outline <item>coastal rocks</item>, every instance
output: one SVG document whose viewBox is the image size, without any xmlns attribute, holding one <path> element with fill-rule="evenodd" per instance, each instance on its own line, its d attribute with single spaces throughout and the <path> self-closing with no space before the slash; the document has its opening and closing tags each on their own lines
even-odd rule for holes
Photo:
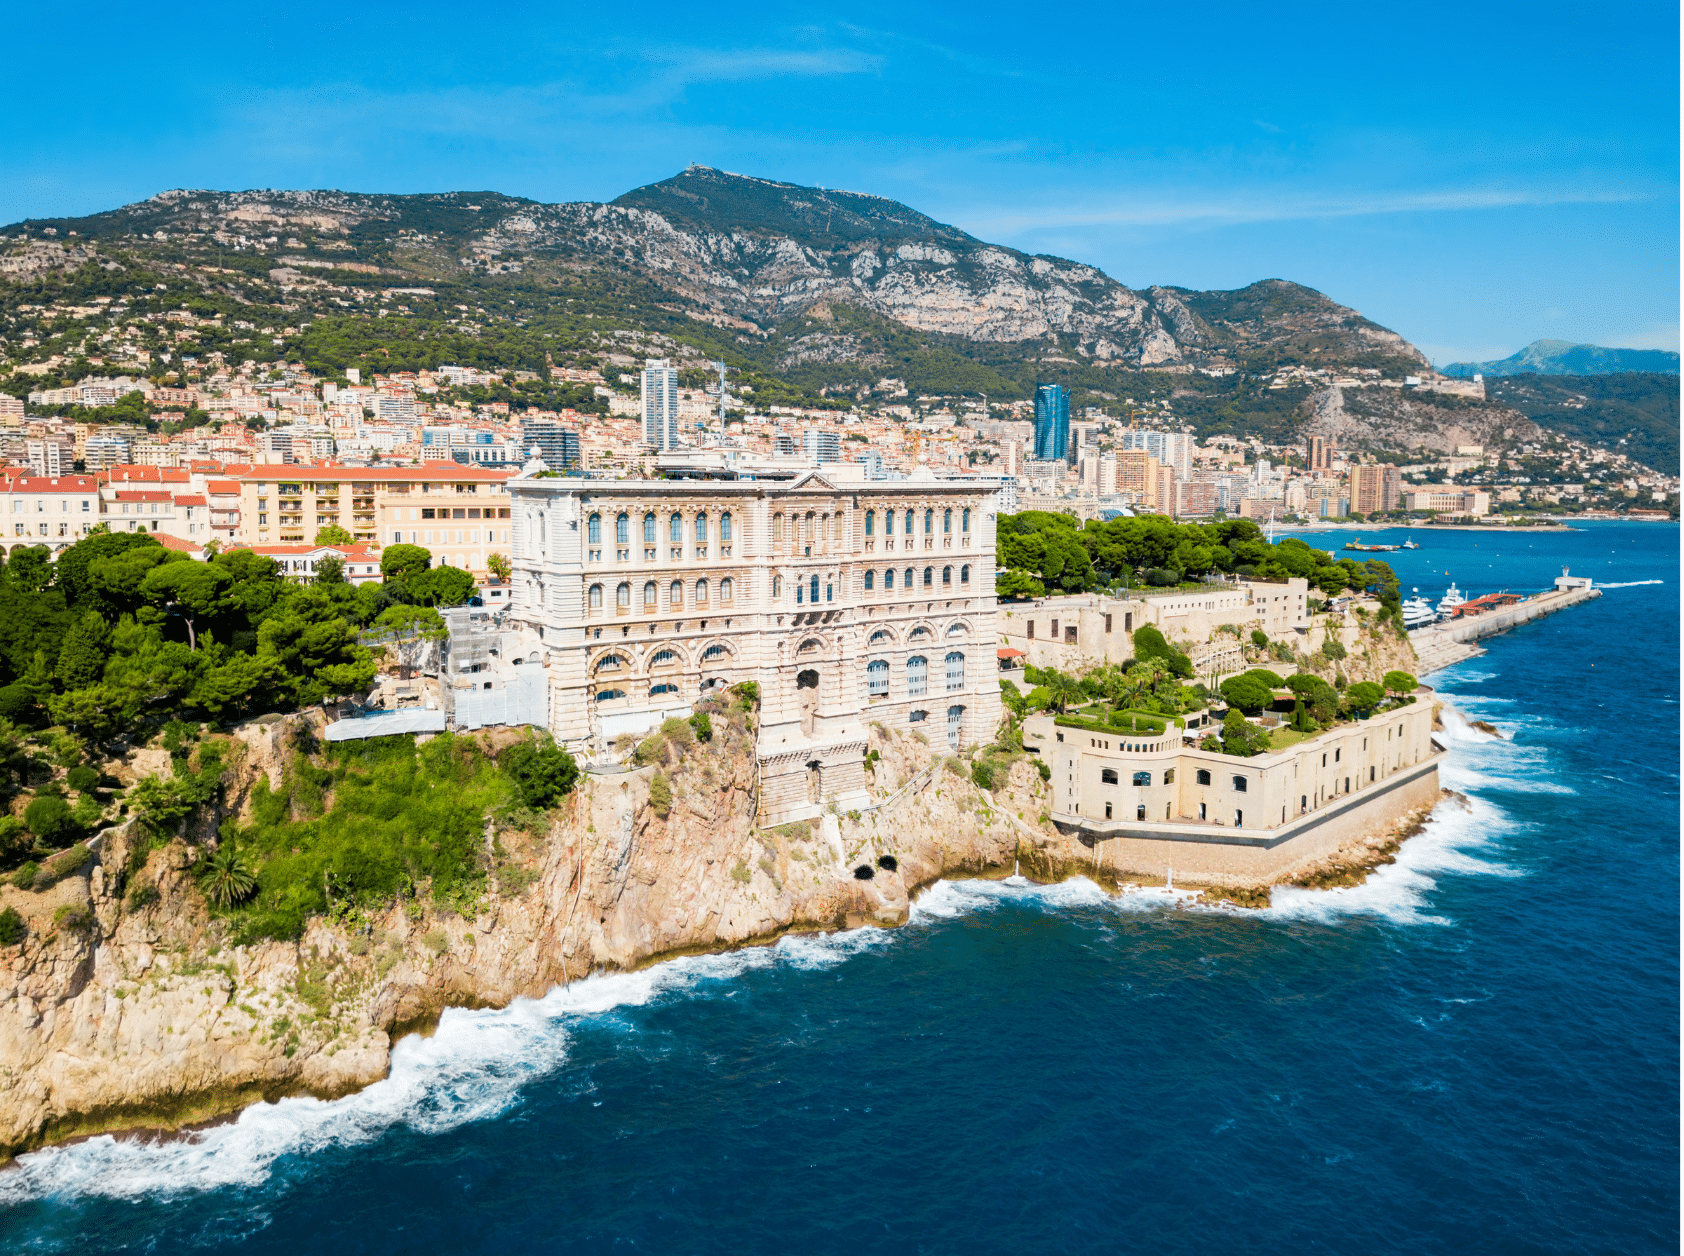
<svg viewBox="0 0 1684 1256">
<path fill-rule="evenodd" d="M 196 852 L 182 840 L 154 850 L 132 824 L 103 834 L 97 862 L 42 895 L 0 887 L 0 905 L 18 905 L 30 928 L 24 943 L 0 952 L 0 1151 L 10 1154 L 54 1140 L 105 1130 L 170 1129 L 211 1120 L 255 1101 L 292 1094 L 341 1095 L 385 1076 L 393 1041 L 413 1031 L 429 1032 L 444 1008 L 502 1006 L 598 971 L 635 969 L 667 957 L 772 941 L 789 932 L 902 924 L 919 889 L 943 877 L 1006 877 L 1017 871 L 1046 882 L 1080 874 L 1114 889 L 1128 875 L 1106 848 L 1057 831 L 1045 817 L 1051 794 L 1028 755 L 997 762 L 993 792 L 973 783 L 970 763 L 916 733 L 870 727 L 872 808 L 768 829 L 757 828 L 753 736 L 738 713 L 715 717 L 711 744 L 668 749 L 656 764 L 616 775 L 587 775 L 540 830 L 487 834 L 488 885 L 471 918 L 413 900 L 341 925 L 317 918 L 299 941 L 231 945 L 225 924 L 210 916 L 189 871 Z M 245 798 L 260 771 L 278 774 L 309 739 L 295 736 L 309 721 L 295 715 L 281 725 L 247 726 L 236 733 L 249 750 L 228 789 L 230 798 Z M 650 784 L 660 770 L 671 792 L 664 814 L 650 804 Z M 64 906 L 87 911 L 83 923 L 52 922 Z"/>
</svg>

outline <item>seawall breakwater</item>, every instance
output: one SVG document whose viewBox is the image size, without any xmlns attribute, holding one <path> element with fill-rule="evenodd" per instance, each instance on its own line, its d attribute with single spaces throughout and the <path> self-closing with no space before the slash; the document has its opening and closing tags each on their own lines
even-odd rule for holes
<svg viewBox="0 0 1684 1256">
<path fill-rule="evenodd" d="M 1601 591 L 1593 587 L 1545 592 L 1510 606 L 1410 632 L 1409 636 L 1418 657 L 1420 675 L 1426 675 L 1484 652 L 1472 642 L 1507 631 L 1521 624 L 1602 597 Z"/>
</svg>

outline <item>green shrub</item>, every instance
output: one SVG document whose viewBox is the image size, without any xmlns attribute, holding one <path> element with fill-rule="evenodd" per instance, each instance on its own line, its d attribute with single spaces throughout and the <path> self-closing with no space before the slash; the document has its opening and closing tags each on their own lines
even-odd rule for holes
<svg viewBox="0 0 1684 1256">
<path fill-rule="evenodd" d="M 32 833 L 43 842 L 52 845 L 70 836 L 77 827 L 71 807 L 63 798 L 49 795 L 40 795 L 30 802 L 24 813 L 24 822 Z"/>
<path fill-rule="evenodd" d="M 760 690 L 757 682 L 745 681 L 733 686 L 731 691 L 741 697 L 746 707 L 750 709 L 758 708 L 760 701 Z"/>
<path fill-rule="evenodd" d="M 101 778 L 98 770 L 90 766 L 78 766 L 73 768 L 67 773 L 66 783 L 71 789 L 81 793 L 87 793 L 97 788 Z"/>
<path fill-rule="evenodd" d="M 681 748 L 686 748 L 694 744 L 695 735 L 689 723 L 683 719 L 671 717 L 662 722 L 659 733 Z"/>
<path fill-rule="evenodd" d="M 35 861 L 28 861 L 15 871 L 10 878 L 11 884 L 16 888 L 24 890 L 32 889 L 34 882 L 40 871 L 40 867 Z"/>
<path fill-rule="evenodd" d="M 1038 772 L 1044 782 L 1050 781 L 1051 771 L 1050 766 L 1045 760 L 1037 759 L 1035 765 Z"/>
<path fill-rule="evenodd" d="M 1259 629 L 1254 629 L 1250 635 L 1252 643 L 1259 648 L 1266 648 L 1269 643 L 1269 639 L 1266 633 Z"/>
<path fill-rule="evenodd" d="M 691 716 L 689 723 L 695 734 L 697 740 L 704 743 L 711 742 L 713 735 L 713 731 L 709 715 L 705 712 L 698 712 Z"/>
<path fill-rule="evenodd" d="M 94 922 L 93 915 L 85 904 L 63 904 L 55 910 L 51 921 L 55 929 L 78 930 L 90 927 Z"/>
<path fill-rule="evenodd" d="M 1346 659 L 1348 652 L 1346 648 L 1337 637 L 1329 634 L 1321 647 L 1321 653 L 1327 658 L 1334 661 Z"/>
<path fill-rule="evenodd" d="M 993 765 L 986 761 L 978 761 L 972 766 L 971 777 L 972 781 L 981 789 L 992 792 L 995 787 L 995 774 Z"/>
<path fill-rule="evenodd" d="M 276 791 L 260 776 L 251 794 L 253 823 L 226 834 L 255 868 L 258 893 L 234 911 L 239 939 L 297 938 L 309 917 L 328 911 L 330 888 L 333 903 L 382 908 L 427 886 L 436 901 L 469 904 L 484 887 L 482 856 L 485 816 L 503 810 L 515 796 L 514 783 L 496 768 L 473 738 L 442 734 L 419 746 L 408 736 L 367 739 L 328 747 L 329 762 L 344 773 L 334 787 L 331 809 L 320 790 L 293 771 L 285 773 Z"/>
<path fill-rule="evenodd" d="M 8 815 L 0 818 L 0 859 L 7 860 L 21 854 L 25 854 L 33 848 L 35 841 L 34 837 L 17 817 Z"/>
<path fill-rule="evenodd" d="M 27 928 L 20 914 L 14 908 L 8 907 L 0 911 L 0 946 L 13 946 L 21 942 L 27 934 Z"/>
<path fill-rule="evenodd" d="M 437 955 L 442 956 L 450 949 L 450 941 L 447 933 L 442 930 L 432 930 L 425 934 L 421 940 L 424 946 L 431 950 Z"/>
<path fill-rule="evenodd" d="M 949 774 L 963 778 L 966 774 L 964 763 L 956 756 L 948 756 L 944 761 L 943 765 Z"/>
<path fill-rule="evenodd" d="M 552 744 L 545 745 L 523 742 L 508 748 L 499 756 L 498 766 L 509 775 L 523 805 L 530 808 L 543 808 L 551 806 L 575 787 L 580 774 L 577 763 L 567 751 Z"/>
<path fill-rule="evenodd" d="M 663 773 L 658 770 L 651 777 L 649 791 L 649 804 L 660 818 L 666 819 L 670 813 L 673 797 L 670 783 Z"/>
<path fill-rule="evenodd" d="M 45 890 L 82 868 L 92 856 L 86 844 L 78 844 L 51 857 L 38 871 L 33 882 L 33 888 L 38 891 Z"/>
</svg>

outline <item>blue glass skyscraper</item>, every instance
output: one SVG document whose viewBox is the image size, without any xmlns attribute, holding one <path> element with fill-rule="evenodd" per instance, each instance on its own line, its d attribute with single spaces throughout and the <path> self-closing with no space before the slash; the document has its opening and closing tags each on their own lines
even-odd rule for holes
<svg viewBox="0 0 1684 1256">
<path fill-rule="evenodd" d="M 1069 392 L 1063 385 L 1042 383 L 1037 385 L 1034 400 L 1034 457 L 1038 460 L 1071 460 L 1069 436 Z"/>
</svg>

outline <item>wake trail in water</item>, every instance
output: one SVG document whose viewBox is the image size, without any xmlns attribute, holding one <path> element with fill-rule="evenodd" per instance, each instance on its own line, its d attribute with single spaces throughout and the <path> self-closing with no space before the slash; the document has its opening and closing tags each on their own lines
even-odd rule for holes
<svg viewBox="0 0 1684 1256">
<path fill-rule="evenodd" d="M 1596 582 L 1593 587 L 1599 589 L 1607 589 L 1637 587 L 1649 585 L 1662 585 L 1666 581 L 1658 579 L 1622 582 Z"/>
</svg>

